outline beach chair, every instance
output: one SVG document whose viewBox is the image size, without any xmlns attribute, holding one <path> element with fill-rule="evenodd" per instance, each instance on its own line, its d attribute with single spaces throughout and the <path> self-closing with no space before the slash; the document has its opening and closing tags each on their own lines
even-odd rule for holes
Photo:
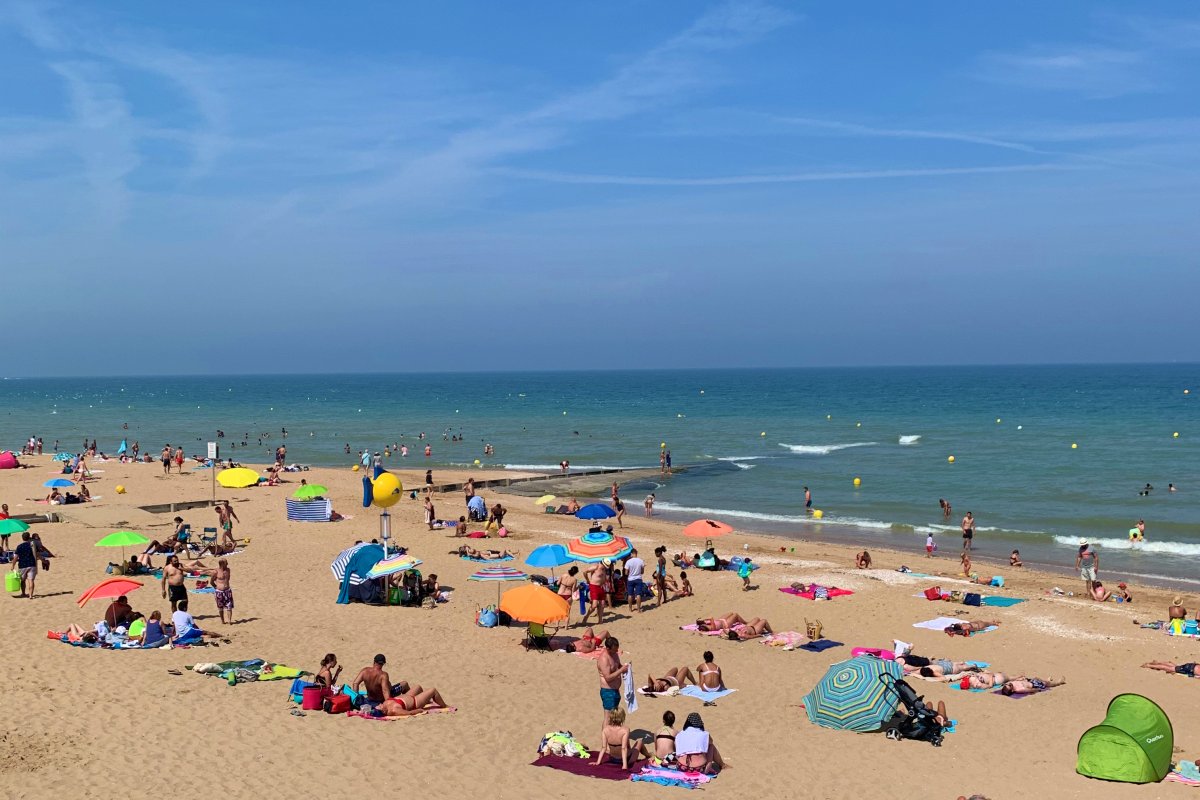
<svg viewBox="0 0 1200 800">
<path fill-rule="evenodd" d="M 218 539 L 218 529 L 214 527 L 205 527 L 200 538 L 200 548 L 202 549 L 206 546 L 217 543 Z"/>
</svg>

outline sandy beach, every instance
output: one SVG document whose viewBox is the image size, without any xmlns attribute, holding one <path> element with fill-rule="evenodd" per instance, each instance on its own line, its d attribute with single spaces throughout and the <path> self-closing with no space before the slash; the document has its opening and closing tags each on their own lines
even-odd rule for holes
<svg viewBox="0 0 1200 800">
<path fill-rule="evenodd" d="M 201 626 L 224 633 L 230 643 L 206 648 L 121 652 L 74 648 L 46 637 L 73 622 L 89 628 L 104 612 L 103 602 L 78 609 L 77 594 L 101 579 L 114 552 L 93 547 L 95 540 L 124 527 L 158 539 L 170 534 L 172 513 L 149 514 L 139 506 L 208 499 L 212 490 L 207 469 L 164 477 L 156 464 L 95 463 L 94 504 L 53 508 L 69 521 L 34 525 L 56 557 L 39 579 L 37 599 L 6 598 L 0 625 L 6 647 L 8 724 L 0 742 L 4 797 L 151 797 L 180 784 L 229 796 L 330 797 L 391 791 L 502 797 L 561 797 L 601 791 L 619 796 L 673 795 L 678 789 L 594 780 L 529 765 L 545 732 L 567 730 L 594 747 L 598 741 L 600 709 L 595 662 L 571 654 L 526 652 L 519 644 L 524 628 L 481 629 L 474 621 L 477 608 L 496 601 L 496 586 L 466 581 L 476 566 L 451 553 L 463 541 L 423 525 L 421 501 L 407 498 L 392 509 L 394 536 L 452 591 L 450 602 L 433 609 L 339 605 L 329 563 L 340 550 L 378 534 L 378 510 L 361 508 L 360 475 L 345 467 L 287 475 L 283 486 L 216 491 L 232 502 L 249 545 L 230 559 L 236 624 L 221 627 L 211 595 L 191 595 L 192 610 Z M 831 798 L 891 795 L 949 799 L 977 792 L 991 798 L 1104 798 L 1185 796 L 1185 786 L 1106 784 L 1074 773 L 1076 742 L 1118 692 L 1138 692 L 1154 700 L 1171 716 L 1180 758 L 1200 756 L 1193 682 L 1137 668 L 1145 660 L 1195 661 L 1196 644 L 1133 624 L 1164 618 L 1172 592 L 1129 585 L 1136 602 L 1127 606 L 1049 594 L 1054 586 L 1078 593 L 1080 581 L 1030 570 L 1006 569 L 1003 594 L 1028 601 L 1008 608 L 967 608 L 913 596 L 930 585 L 966 589 L 952 578 L 918 578 L 895 571 L 901 564 L 930 572 L 957 573 L 957 551 L 930 562 L 917 554 L 875 551 L 872 570 L 854 570 L 854 549 L 830 540 L 794 542 L 738 530 L 716 542 L 721 555 L 747 554 L 761 564 L 747 593 L 733 572 L 688 571 L 697 594 L 633 616 L 623 607 L 608 625 L 638 677 L 700 662 L 701 651 L 712 649 L 734 693 L 707 707 L 688 697 L 642 698 L 630 728 L 654 731 L 669 708 L 679 720 L 698 710 L 731 767 L 703 789 L 711 796 Z M 913 642 L 921 655 L 985 661 L 1008 673 L 1066 678 L 1067 685 L 1022 700 L 956 691 L 944 684 L 913 681 L 929 701 L 943 700 L 958 725 L 942 747 L 820 728 L 810 723 L 799 703 L 832 663 L 849 658 L 852 646 L 890 648 L 895 638 Z M 315 713 L 292 717 L 286 682 L 236 685 L 185 671 L 193 663 L 257 658 L 315 671 L 324 653 L 335 652 L 350 678 L 378 652 L 387 654 L 390 675 L 438 688 L 456 711 L 384 723 Z M 821 619 L 826 637 L 846 644 L 818 654 L 707 638 L 678 629 L 698 618 L 730 611 L 767 618 L 777 630 L 804 631 L 806 619 Z M 522 551 L 582 534 L 586 525 L 574 518 L 544 515 L 530 498 L 488 489 L 480 494 L 507 507 L 513 536 L 502 545 Z M 53 467 L 49 455 L 22 459 L 34 468 L 0 472 L 0 496 L 15 516 L 52 510 L 34 502 Z M 352 518 L 329 524 L 287 522 L 283 503 L 303 478 L 327 485 L 336 510 Z M 678 523 L 644 518 L 639 496 L 629 498 L 624 532 L 646 556 L 659 544 L 695 552 Z M 1002 623 L 998 630 L 965 639 L 912 627 L 915 622 L 952 614 Z M 795 580 L 851 589 L 855 594 L 819 604 L 777 591 Z M 129 597 L 135 611 L 169 610 L 153 578 Z M 436 497 L 438 517 L 456 519 L 463 510 L 458 491 Z M 197 529 L 216 524 L 211 507 L 180 512 Z M 422 485 L 423 471 L 399 472 L 406 488 Z M 467 474 L 438 470 L 439 483 L 459 482 Z"/>
</svg>

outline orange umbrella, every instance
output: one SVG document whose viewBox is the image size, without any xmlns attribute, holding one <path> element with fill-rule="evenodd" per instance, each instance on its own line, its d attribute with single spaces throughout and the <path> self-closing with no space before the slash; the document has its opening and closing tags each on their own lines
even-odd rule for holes
<svg viewBox="0 0 1200 800">
<path fill-rule="evenodd" d="M 522 621 L 543 624 L 564 619 L 568 616 L 570 608 L 568 601 L 547 588 L 537 584 L 533 583 L 503 593 L 499 608 L 514 618 Z"/>
<path fill-rule="evenodd" d="M 724 535 L 730 533 L 734 530 L 732 526 L 721 522 L 709 519 L 701 519 L 688 524 L 683 530 L 684 535 L 693 538 L 709 538 Z"/>
<path fill-rule="evenodd" d="M 85 591 L 76 601 L 81 608 L 90 600 L 108 599 L 117 598 L 143 586 L 141 582 L 122 577 L 117 577 L 104 580 Z"/>
</svg>

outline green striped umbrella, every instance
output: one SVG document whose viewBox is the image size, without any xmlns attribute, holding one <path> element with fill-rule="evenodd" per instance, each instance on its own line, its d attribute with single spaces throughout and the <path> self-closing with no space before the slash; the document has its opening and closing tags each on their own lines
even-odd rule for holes
<svg viewBox="0 0 1200 800">
<path fill-rule="evenodd" d="M 880 677 L 887 674 L 893 681 L 902 678 L 901 668 L 896 662 L 883 660 L 872 656 L 859 656 L 830 667 L 826 674 L 811 692 L 802 699 L 810 721 L 822 727 L 862 732 L 877 731 L 895 712 L 898 702 L 895 692 L 889 689 L 891 679 L 886 684 Z"/>
</svg>

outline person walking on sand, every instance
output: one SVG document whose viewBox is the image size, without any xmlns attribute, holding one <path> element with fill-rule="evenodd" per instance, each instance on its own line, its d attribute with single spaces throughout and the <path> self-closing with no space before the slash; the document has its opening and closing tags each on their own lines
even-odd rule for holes
<svg viewBox="0 0 1200 800">
<path fill-rule="evenodd" d="M 932 532 L 927 534 L 925 547 L 926 551 L 926 558 L 932 558 L 935 550 L 936 546 Z"/>
<path fill-rule="evenodd" d="M 1091 549 L 1087 539 L 1082 537 L 1079 541 L 1079 548 L 1075 564 L 1085 585 L 1085 596 L 1091 596 L 1097 579 L 1099 563 L 1098 553 Z"/>
<path fill-rule="evenodd" d="M 605 563 L 593 563 L 591 570 L 587 573 L 588 587 L 588 598 L 590 605 L 580 622 L 586 625 L 593 611 L 597 612 L 597 625 L 603 624 L 603 613 L 606 603 L 606 584 L 608 577 Z M 604 561 L 611 563 L 610 559 L 604 559 Z"/>
<path fill-rule="evenodd" d="M 231 585 L 231 572 L 226 558 L 219 558 L 217 567 L 210 572 L 212 579 L 212 586 L 215 591 L 215 600 L 218 613 L 223 624 L 232 624 L 233 620 L 234 600 Z"/>
<path fill-rule="evenodd" d="M 604 641 L 604 649 L 597 661 L 597 667 L 600 679 L 600 695 L 603 712 L 602 718 L 607 719 L 607 713 L 620 707 L 622 682 L 622 677 L 630 669 L 629 665 L 622 665 L 619 656 L 619 642 L 615 637 L 609 636 Z"/>
<path fill-rule="evenodd" d="M 618 497 L 614 495 L 613 502 L 613 507 L 616 514 L 617 523 L 619 528 L 623 528 L 623 518 L 625 514 L 625 507 L 623 501 Z"/>
<path fill-rule="evenodd" d="M 430 531 L 434 530 L 435 508 L 431 497 L 427 492 L 424 501 L 424 509 L 425 521 Z"/>
<path fill-rule="evenodd" d="M 235 547 L 236 543 L 232 533 L 234 521 L 241 522 L 233 510 L 229 501 L 225 500 L 222 505 L 218 504 L 215 508 L 219 518 L 219 522 L 222 529 L 222 543 L 231 548 Z"/>
<path fill-rule="evenodd" d="M 645 561 L 638 556 L 638 550 L 632 549 L 630 558 L 625 561 L 626 589 L 628 604 L 631 611 L 642 612 L 641 604 L 644 586 L 644 577 Z"/>
<path fill-rule="evenodd" d="M 182 446 L 181 446 L 176 449 L 174 457 L 177 473 L 182 475 L 182 469 L 185 458 Z"/>
<path fill-rule="evenodd" d="M 36 578 L 38 570 L 38 560 L 36 550 L 29 532 L 25 530 L 22 534 L 22 541 L 15 549 L 15 557 L 12 562 L 12 570 L 19 574 L 21 590 L 20 596 L 32 599 L 35 595 Z"/>
<path fill-rule="evenodd" d="M 963 540 L 963 548 L 964 552 L 972 549 L 973 538 L 975 530 L 975 520 L 971 511 L 968 511 L 962 520 L 961 525 Z"/>
</svg>

